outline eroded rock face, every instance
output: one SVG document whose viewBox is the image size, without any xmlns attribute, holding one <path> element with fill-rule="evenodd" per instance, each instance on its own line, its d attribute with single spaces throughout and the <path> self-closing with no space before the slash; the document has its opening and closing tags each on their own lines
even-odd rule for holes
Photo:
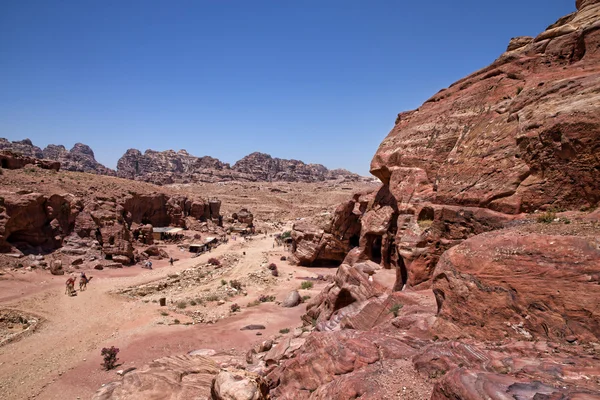
<svg viewBox="0 0 600 400">
<path fill-rule="evenodd" d="M 600 399 L 600 371 L 597 360 L 600 327 L 598 323 L 600 248 L 596 211 L 575 224 L 564 217 L 549 224 L 536 223 L 522 213 L 540 209 L 594 207 L 600 199 L 599 169 L 600 139 L 600 62 L 600 2 L 577 1 L 578 12 L 562 18 L 536 37 L 513 38 L 507 51 L 496 62 L 435 95 L 418 110 L 400 114 L 395 127 L 381 145 L 372 163 L 372 172 L 383 181 L 383 187 L 357 208 L 356 218 L 347 213 L 338 226 L 355 226 L 360 243 L 349 251 L 333 282 L 308 303 L 304 322 L 316 328 L 292 359 L 283 361 L 267 375 L 274 397 L 284 399 L 367 398 L 496 399 Z M 320 258 L 326 230 L 300 223 L 293 228 L 295 257 L 309 265 Z M 425 382 L 435 382 L 435 388 L 416 397 L 392 387 L 392 382 L 411 375 L 411 388 Z M 382 271 L 372 265 L 397 268 L 394 287 L 381 282 Z M 393 351 L 382 341 L 394 340 Z M 401 374 L 391 372 L 402 365 Z M 410 357 L 411 367 L 402 366 Z"/>
<path fill-rule="evenodd" d="M 81 143 L 76 143 L 71 150 L 67 151 L 65 147 L 61 145 L 48 145 L 43 151 L 44 158 L 60 161 L 63 169 L 69 171 L 83 172 L 114 176 L 116 175 L 115 171 L 108 168 L 96 161 L 94 153 L 90 147 Z"/>
<path fill-rule="evenodd" d="M 69 152 L 63 145 L 49 145 L 43 150 L 36 146 L 28 139 L 11 142 L 4 138 L 0 138 L 0 150 L 7 150 L 25 157 L 37 159 L 30 162 L 32 164 L 39 164 L 42 168 L 51 162 L 47 160 L 53 160 L 55 166 L 47 169 L 54 169 L 58 170 L 62 165 L 62 170 L 92 173 L 115 176 L 115 172 L 96 161 L 92 149 L 87 145 L 77 142 Z"/>
<path fill-rule="evenodd" d="M 598 19 L 600 7 L 596 1 L 578 1 L 580 11 L 562 19 L 533 40 L 513 40 L 510 49 L 491 65 L 461 80 L 436 94 L 417 110 L 399 114 L 395 126 L 380 146 L 371 164 L 371 172 L 391 187 L 400 173 L 402 180 L 421 181 L 420 186 L 430 186 L 428 200 L 434 203 L 488 208 L 506 213 L 516 214 L 550 206 L 572 208 L 594 205 L 600 200 L 600 188 L 597 183 L 600 178 L 599 160 L 594 155 L 600 151 L 600 102 L 597 95 L 600 84 L 600 53 L 597 49 L 600 38 Z"/>
<path fill-rule="evenodd" d="M 596 237 L 558 236 L 524 233 L 513 230 L 505 230 L 476 236 L 449 250 L 442 256 L 435 270 L 432 286 L 439 304 L 439 317 L 448 323 L 458 325 L 461 332 L 484 340 L 511 337 L 518 339 L 551 339 L 557 341 L 574 340 L 586 342 L 600 340 L 600 311 L 597 306 L 600 301 L 600 239 Z M 441 324 L 440 329 L 446 332 L 445 324 Z"/>
<path fill-rule="evenodd" d="M 94 400 L 115 400 L 119 399 L 142 400 L 153 398 L 167 399 L 210 398 L 212 381 L 220 370 L 215 362 L 208 358 L 201 356 L 182 355 L 162 358 L 154 361 L 140 369 L 128 373 L 119 381 L 112 382 L 99 389 L 93 397 Z"/>
<path fill-rule="evenodd" d="M 22 155 L 9 150 L 0 151 L 0 167 L 7 169 L 20 169 L 26 167 L 27 165 L 34 166 L 44 169 L 59 171 L 61 166 L 60 162 L 44 159 L 40 159 L 32 157 Z"/>
<path fill-rule="evenodd" d="M 214 379 L 212 383 L 211 395 L 213 400 L 268 400 L 268 388 L 262 377 L 250 372 L 242 370 L 234 370 L 232 371 L 221 371 Z"/>
<path fill-rule="evenodd" d="M 269 154 L 253 153 L 238 161 L 233 167 L 212 157 L 195 157 L 183 150 L 176 152 L 172 150 L 160 152 L 149 150 L 142 154 L 138 149 L 129 149 L 117 163 L 118 176 L 125 178 L 145 181 L 160 184 L 201 182 L 246 181 L 270 181 L 311 182 L 342 179 L 355 181 L 362 178 L 358 175 L 342 170 L 329 170 L 320 164 L 305 164 L 301 161 L 272 158 Z"/>
<path fill-rule="evenodd" d="M 248 155 L 235 163 L 232 168 L 234 170 L 252 177 L 252 180 L 261 181 L 315 182 L 320 181 L 342 179 L 357 181 L 359 176 L 343 169 L 329 170 L 321 164 L 306 164 L 301 161 L 295 160 L 289 160 L 274 158 L 267 154 L 256 152 Z"/>
<path fill-rule="evenodd" d="M 424 288 L 429 286 L 432 272 L 442 253 L 471 236 L 501 228 L 523 217 L 522 213 L 553 208 L 575 209 L 594 207 L 600 200 L 600 134 L 600 51 L 600 3 L 580 1 L 578 5 L 579 11 L 561 19 L 535 38 L 521 37 L 512 39 L 508 51 L 491 65 L 459 81 L 435 95 L 418 109 L 400 114 L 393 129 L 381 144 L 371 163 L 371 170 L 384 184 L 358 215 L 360 222 L 358 249 L 347 262 L 370 260 L 397 270 L 396 290 L 406 287 Z M 309 266 L 323 257 L 327 243 L 337 259 L 352 247 L 338 235 L 326 236 L 328 232 L 299 226 L 294 236 L 296 243 L 295 254 L 301 264 Z"/>
<path fill-rule="evenodd" d="M 152 226 L 185 226 L 190 219 L 196 222 L 212 219 L 220 220 L 220 202 L 216 200 L 191 199 L 183 196 L 169 196 L 157 193 L 151 194 L 143 194 L 129 193 L 121 198 L 99 196 L 81 199 L 69 194 L 48 196 L 37 193 L 22 194 L 6 193 L 0 200 L 0 252 L 8 252 L 16 247 L 25 250 L 35 249 L 49 251 L 59 248 L 67 241 L 78 242 L 72 235 L 80 239 L 95 239 L 101 247 L 104 257 L 126 265 L 135 262 L 132 243 L 137 238 L 146 243 L 152 243 Z M 79 255 L 86 250 L 69 248 L 63 250 Z"/>
<path fill-rule="evenodd" d="M 358 246 L 361 229 L 361 223 L 360 218 L 366 209 L 372 193 L 357 193 L 353 199 L 338 206 L 330 224 L 323 229 L 305 221 L 294 223 L 292 233 L 293 245 L 292 249 L 293 253 L 292 261 L 300 265 L 309 266 L 340 264 L 344 259 L 351 248 Z"/>
<path fill-rule="evenodd" d="M 38 147 L 33 145 L 32 141 L 30 139 L 26 139 L 18 141 L 10 141 L 4 138 L 0 138 L 0 150 L 7 150 L 24 156 L 42 159 L 44 156 L 42 150 Z"/>
</svg>

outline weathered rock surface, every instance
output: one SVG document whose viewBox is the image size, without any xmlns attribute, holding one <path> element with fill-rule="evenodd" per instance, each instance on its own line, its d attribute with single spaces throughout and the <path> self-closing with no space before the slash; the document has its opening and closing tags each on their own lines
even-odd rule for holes
<svg viewBox="0 0 600 400">
<path fill-rule="evenodd" d="M 30 139 L 26 139 L 18 141 L 10 141 L 4 138 L 0 138 L 0 150 L 7 150 L 27 157 L 31 157 L 40 159 L 44 158 L 43 152 L 41 148 L 34 146 Z"/>
<path fill-rule="evenodd" d="M 373 193 L 360 193 L 354 195 L 353 199 L 338 206 L 331 223 L 322 229 L 306 221 L 297 222 L 293 226 L 292 234 L 293 244 L 292 248 L 293 254 L 292 261 L 297 264 L 307 266 L 313 266 L 339 264 L 343 261 L 350 249 L 358 245 L 361 228 L 361 218 Z"/>
<path fill-rule="evenodd" d="M 556 341 L 566 341 L 570 336 L 581 342 L 600 342 L 600 240 L 600 236 L 593 237 L 559 236 L 520 232 L 514 229 L 500 231 L 476 236 L 449 250 L 443 255 L 434 272 L 433 287 L 438 303 L 440 318 L 451 324 L 456 324 L 462 335 L 467 334 L 480 339 L 495 340 L 511 337 L 519 339 L 550 339 Z M 440 336 L 449 331 L 442 323 Z"/>
<path fill-rule="evenodd" d="M 238 161 L 233 165 L 232 169 L 253 178 L 251 180 L 262 181 L 310 182 L 341 179 L 354 181 L 361 179 L 358 175 L 342 169 L 329 170 L 321 164 L 306 164 L 301 161 L 274 158 L 267 154 L 256 152 L 248 155 Z"/>
<path fill-rule="evenodd" d="M 301 161 L 273 158 L 269 155 L 261 153 L 253 153 L 238 161 L 233 167 L 212 157 L 195 157 L 183 150 L 176 152 L 172 150 L 160 152 L 152 150 L 147 150 L 142 154 L 138 149 L 129 149 L 118 162 L 117 169 L 120 177 L 145 181 L 160 184 L 203 182 L 244 181 L 269 181 L 312 182 L 338 179 L 355 181 L 362 178 L 358 175 L 342 170 L 330 170 L 319 164 L 305 164 Z"/>
<path fill-rule="evenodd" d="M 384 184 L 379 190 L 345 208 L 353 213 L 341 213 L 336 225 L 352 231 L 352 244 L 343 229 L 330 238 L 325 236 L 335 230 L 299 222 L 292 231 L 294 258 L 305 266 L 320 261 L 327 245 L 336 249 L 334 259 L 347 254 L 333 282 L 308 303 L 304 321 L 316 328 L 290 360 L 282 360 L 268 375 L 272 396 L 281 399 L 367 398 L 496 399 L 600 399 L 599 337 L 600 271 L 600 235 L 595 212 L 574 222 L 562 216 L 547 224 L 536 223 L 524 213 L 538 210 L 594 208 L 600 199 L 600 61 L 600 1 L 577 1 L 578 12 L 562 18 L 537 37 L 513 38 L 506 53 L 492 64 L 438 93 L 417 110 L 400 114 L 394 127 L 373 158 L 371 170 Z M 380 281 L 386 269 L 373 268 L 373 264 L 396 269 L 395 283 Z M 403 390 L 428 383 L 436 387 L 414 395 Z M 393 384 L 408 375 L 412 385 L 400 389 Z"/>
<path fill-rule="evenodd" d="M 284 300 L 282 303 L 282 306 L 288 308 L 295 307 L 299 305 L 302 301 L 302 299 L 298 291 L 293 291 L 288 294 L 288 295 Z"/>
<path fill-rule="evenodd" d="M 509 50 L 491 65 L 459 81 L 435 95 L 417 110 L 399 114 L 395 126 L 380 146 L 371 164 L 371 172 L 391 187 L 399 174 L 403 181 L 418 180 L 423 188 L 428 187 L 428 202 L 487 208 L 511 214 L 533 211 L 545 207 L 577 208 L 596 204 L 600 199 L 600 164 L 596 155 L 600 150 L 600 103 L 598 95 L 600 76 L 598 44 L 600 40 L 599 5 L 596 1 L 578 1 L 578 12 L 563 18 L 533 40 L 512 40 Z"/>
<path fill-rule="evenodd" d="M 215 362 L 208 358 L 201 356 L 182 355 L 162 358 L 154 361 L 140 369 L 125 374 L 121 380 L 110 383 L 99 389 L 93 397 L 94 400 L 109 400 L 126 399 L 131 400 L 162 399 L 187 399 L 210 398 L 212 381 L 219 372 L 219 368 Z"/>
<path fill-rule="evenodd" d="M 44 169 L 59 171 L 61 166 L 60 162 L 49 160 L 36 158 L 22 155 L 9 150 L 2 150 L 0 153 L 0 167 L 7 169 L 19 169 L 23 168 L 28 165 L 35 166 Z"/>
<path fill-rule="evenodd" d="M 213 400 L 268 400 L 268 387 L 264 379 L 256 374 L 242 370 L 226 370 L 220 372 L 214 379 L 212 383 L 211 394 Z"/>
<path fill-rule="evenodd" d="M 29 139 L 11 142 L 4 138 L 0 138 L 0 150 L 8 150 L 29 157 L 40 159 L 46 159 L 38 161 L 38 163 L 48 162 L 44 160 L 52 160 L 57 161 L 63 170 L 81 172 L 93 173 L 113 176 L 117 174 L 114 171 L 97 162 L 95 159 L 94 153 L 90 147 L 81 143 L 76 143 L 69 152 L 63 145 L 49 145 L 43 150 L 36 146 Z"/>
<path fill-rule="evenodd" d="M 115 171 L 104 166 L 96 161 L 93 150 L 87 145 L 80 143 L 76 143 L 71 150 L 67 151 L 65 147 L 61 145 L 48 145 L 43 151 L 44 158 L 60 161 L 63 169 L 70 171 L 83 172 L 114 176 L 116 175 Z"/>
<path fill-rule="evenodd" d="M 16 247 L 24 250 L 34 248 L 50 251 L 63 246 L 63 254 L 84 255 L 92 245 L 88 240 L 95 240 L 102 250 L 104 257 L 122 264 L 129 264 L 135 261 L 132 243 L 140 234 L 139 226 L 149 223 L 159 226 L 185 226 L 186 219 L 191 218 L 196 221 L 219 220 L 220 201 L 216 200 L 191 199 L 184 196 L 170 196 L 158 193 L 150 194 L 138 194 L 130 192 L 122 197 L 104 197 L 100 194 L 93 197 L 79 198 L 70 194 L 54 194 L 49 196 L 36 193 L 21 194 L 8 192 L 0 198 L 0 252 L 9 252 Z M 151 236 L 151 228 L 145 227 L 145 236 Z"/>
</svg>

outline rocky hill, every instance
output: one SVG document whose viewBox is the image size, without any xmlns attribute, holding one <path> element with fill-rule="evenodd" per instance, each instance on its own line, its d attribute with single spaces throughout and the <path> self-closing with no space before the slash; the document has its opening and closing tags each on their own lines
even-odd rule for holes
<svg viewBox="0 0 600 400">
<path fill-rule="evenodd" d="M 117 172 L 97 162 L 93 150 L 85 144 L 76 143 L 70 151 L 63 146 L 51 144 L 44 149 L 36 146 L 28 139 L 12 142 L 4 138 L 0 138 L 0 150 L 9 151 L 20 156 L 59 161 L 63 170 L 113 176 L 153 183 L 158 185 L 178 183 L 242 181 L 249 182 L 296 182 L 349 181 L 354 182 L 368 179 L 343 169 L 330 170 L 320 164 L 306 164 L 302 161 L 274 158 L 267 154 L 256 152 L 249 155 L 236 162 L 233 167 L 211 156 L 197 157 L 191 155 L 185 150 L 174 151 L 170 150 L 160 152 L 148 149 L 143 153 L 136 149 L 130 149 L 118 160 Z"/>
<path fill-rule="evenodd" d="M 41 159 L 53 160 L 59 162 L 63 170 L 92 173 L 113 176 L 117 174 L 114 171 L 97 162 L 94 153 L 90 147 L 81 143 L 76 143 L 71 150 L 66 150 L 65 146 L 50 144 L 44 149 L 37 147 L 28 139 L 11 142 L 4 138 L 0 138 L 0 150 L 8 150 L 21 155 Z"/>
<path fill-rule="evenodd" d="M 315 182 L 331 180 L 357 181 L 363 179 L 358 175 L 341 169 L 329 170 L 321 164 L 306 164 L 302 161 L 274 158 L 267 154 L 256 152 L 249 155 L 236 162 L 233 167 L 212 157 L 195 157 L 183 150 L 176 152 L 172 150 L 160 152 L 149 150 L 142 154 L 138 149 L 129 149 L 118 162 L 117 169 L 119 177 L 150 182 L 158 184 L 202 182 L 243 181 L 258 181 L 271 182 L 275 181 L 296 182 Z"/>
<path fill-rule="evenodd" d="M 340 264 L 334 282 L 308 303 L 304 321 L 317 329 L 291 359 L 284 361 L 267 376 L 275 399 L 320 399 L 342 393 L 349 398 L 390 398 L 418 385 L 424 377 L 435 384 L 430 399 L 530 398 L 599 398 L 600 369 L 593 367 L 598 350 L 589 351 L 600 339 L 598 307 L 600 270 L 599 220 L 600 177 L 600 0 L 577 0 L 577 11 L 558 20 L 536 37 L 512 38 L 505 53 L 489 66 L 438 92 L 418 109 L 398 114 L 395 126 L 381 144 L 371 163 L 371 172 L 384 183 L 378 191 L 359 194 L 338 208 L 332 223 L 323 230 L 299 221 L 292 232 L 295 262 L 304 265 Z M 378 279 L 380 268 L 395 270 L 395 282 Z M 588 370 L 595 383 L 568 378 Z M 562 369 L 567 358 L 573 358 L 572 368 Z M 526 371 L 516 364 L 527 363 Z"/>
</svg>

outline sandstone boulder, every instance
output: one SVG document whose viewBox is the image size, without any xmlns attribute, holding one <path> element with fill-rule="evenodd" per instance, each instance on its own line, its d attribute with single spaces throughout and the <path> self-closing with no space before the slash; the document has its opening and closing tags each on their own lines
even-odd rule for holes
<svg viewBox="0 0 600 400">
<path fill-rule="evenodd" d="M 94 394 L 93 400 L 115 400 L 119 399 L 144 400 L 154 398 L 159 399 L 209 398 L 211 391 L 211 385 L 214 377 L 220 372 L 214 361 L 202 356 L 181 355 L 162 358 L 154 361 L 137 370 L 127 373 L 121 380 L 106 384 Z"/>
<path fill-rule="evenodd" d="M 447 251 L 441 258 L 434 272 L 433 287 L 437 299 L 440 319 L 459 326 L 461 334 L 468 334 L 481 339 L 501 339 L 505 337 L 524 339 L 548 338 L 562 342 L 571 335 L 584 342 L 600 340 L 600 311 L 597 306 L 600 301 L 600 242 L 598 237 L 556 236 L 522 232 L 513 229 L 478 235 Z"/>
<path fill-rule="evenodd" d="M 302 299 L 298 291 L 291 291 L 282 303 L 282 307 L 290 308 L 298 306 L 302 301 Z"/>
<path fill-rule="evenodd" d="M 213 400 L 266 400 L 269 398 L 268 394 L 269 390 L 263 378 L 253 373 L 242 370 L 234 370 L 230 371 L 226 370 L 220 372 L 214 379 L 212 383 L 211 394 Z"/>
</svg>

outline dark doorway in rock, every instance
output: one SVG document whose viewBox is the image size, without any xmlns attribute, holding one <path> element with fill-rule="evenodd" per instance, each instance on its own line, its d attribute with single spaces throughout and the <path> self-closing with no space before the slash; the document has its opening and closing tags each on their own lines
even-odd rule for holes
<svg viewBox="0 0 600 400">
<path fill-rule="evenodd" d="M 342 289 L 339 294 L 336 300 L 334 307 L 334 311 L 336 311 L 349 305 L 355 302 L 356 301 L 351 294 L 347 289 Z"/>
<path fill-rule="evenodd" d="M 341 265 L 341 261 L 324 259 L 316 259 L 311 265 L 312 267 L 325 268 L 337 268 Z"/>
<path fill-rule="evenodd" d="M 434 210 L 430 207 L 423 207 L 423 208 L 419 213 L 418 218 L 418 222 L 420 222 L 420 225 L 430 225 L 432 221 L 433 223 L 434 217 Z"/>
<path fill-rule="evenodd" d="M 375 236 L 371 244 L 371 257 L 370 257 L 372 261 L 378 264 L 381 263 L 382 257 L 382 236 Z"/>
<path fill-rule="evenodd" d="M 349 242 L 350 248 L 358 247 L 359 245 L 359 237 L 358 235 L 354 235 L 350 237 Z"/>
<path fill-rule="evenodd" d="M 408 272 L 402 257 L 398 257 L 396 273 L 396 281 L 394 286 L 393 291 L 401 291 L 406 286 L 408 278 Z"/>
<path fill-rule="evenodd" d="M 6 169 L 7 167 L 8 169 L 8 161 L 6 159 L 2 159 L 1 162 L 1 167 Z"/>
</svg>

